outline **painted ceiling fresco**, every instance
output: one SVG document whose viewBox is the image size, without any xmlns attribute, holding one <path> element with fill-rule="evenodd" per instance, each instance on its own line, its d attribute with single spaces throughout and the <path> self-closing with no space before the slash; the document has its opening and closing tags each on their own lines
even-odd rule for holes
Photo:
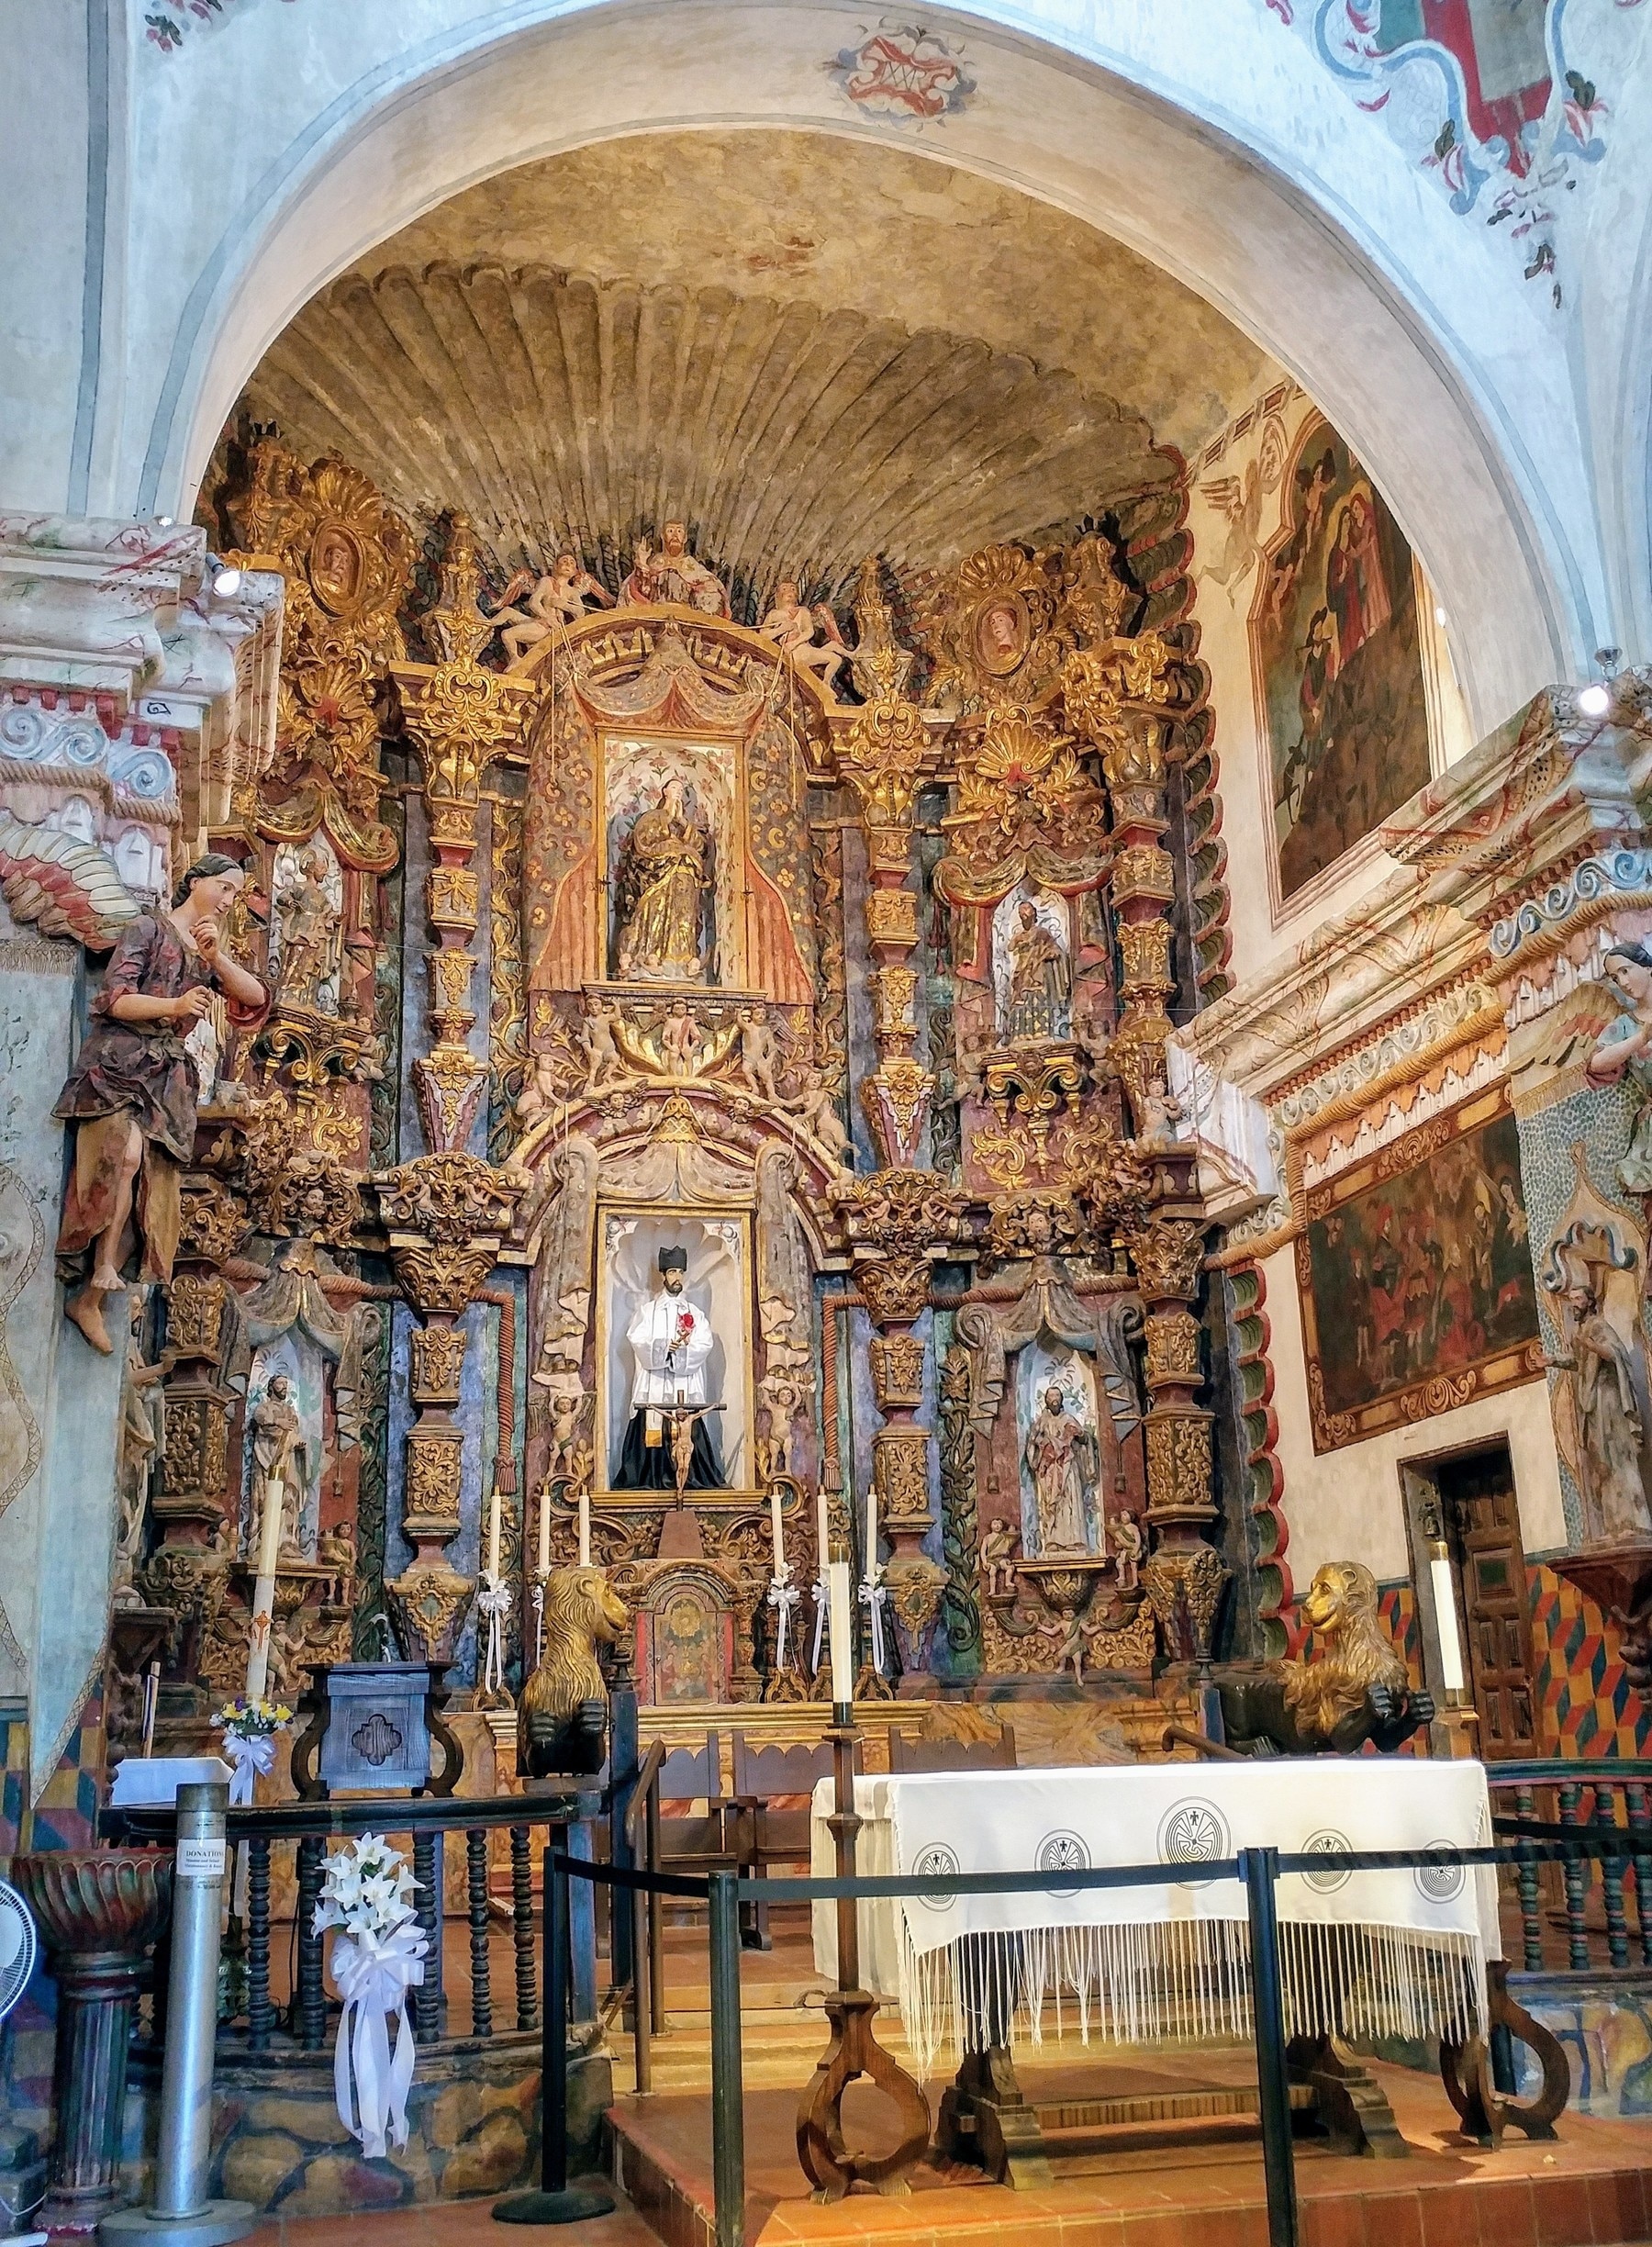
<svg viewBox="0 0 1652 2247">
<path fill-rule="evenodd" d="M 590 554 L 625 553 L 639 531 L 681 511 L 737 577 L 762 587 L 794 570 L 824 590 L 841 587 L 869 549 L 920 566 L 941 565 L 994 539 L 1062 528 L 1086 510 L 1174 477 L 1177 448 L 1196 450 L 1267 374 L 1267 359 L 1200 298 L 1105 236 L 1029 197 L 910 153 L 802 134 L 655 135 L 597 146 L 484 182 L 391 239 L 311 303 L 265 355 L 248 389 L 247 408 L 303 454 L 340 450 L 415 516 L 459 504 L 501 553 L 532 559 L 570 536 Z"/>
</svg>

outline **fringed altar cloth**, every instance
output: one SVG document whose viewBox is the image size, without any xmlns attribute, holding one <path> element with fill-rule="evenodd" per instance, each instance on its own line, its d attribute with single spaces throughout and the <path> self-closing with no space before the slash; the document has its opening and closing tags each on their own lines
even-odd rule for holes
<svg viewBox="0 0 1652 2247">
<path fill-rule="evenodd" d="M 927 2076 L 939 2054 L 1070 2033 L 1123 2043 L 1250 2035 L 1249 1928 L 1244 1890 L 1235 1880 L 1200 1880 L 1195 1867 L 1264 1845 L 1287 1853 L 1477 1848 L 1491 1839 L 1490 1799 L 1481 1765 L 1396 1757 L 872 1777 L 857 1780 L 860 1872 L 936 1877 L 935 1893 L 860 1904 L 862 1982 L 899 2003 L 907 2040 Z M 1276 1889 L 1288 2033 L 1423 2037 L 1483 2029 L 1487 1958 L 1501 1957 L 1494 1870 L 1441 1861 L 1411 1870 L 1284 1875 Z M 1178 1868 L 1166 1885 L 954 1896 L 942 1886 L 948 1874 L 1150 1864 Z M 821 1780 L 813 1795 L 812 1872 L 832 1873 L 832 1782 Z M 814 1905 L 816 1969 L 835 1980 L 835 1904 Z"/>
</svg>

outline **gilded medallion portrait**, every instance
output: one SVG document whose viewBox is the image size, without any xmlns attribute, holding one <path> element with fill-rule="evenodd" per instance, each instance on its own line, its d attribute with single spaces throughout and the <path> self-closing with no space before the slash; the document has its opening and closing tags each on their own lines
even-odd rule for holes
<svg viewBox="0 0 1652 2247">
<path fill-rule="evenodd" d="M 997 597 L 984 604 L 976 619 L 973 636 L 976 656 L 982 671 L 992 677 L 1005 677 L 1018 668 L 1026 657 L 1030 637 L 1030 623 L 1024 601 L 1016 594 Z"/>
</svg>

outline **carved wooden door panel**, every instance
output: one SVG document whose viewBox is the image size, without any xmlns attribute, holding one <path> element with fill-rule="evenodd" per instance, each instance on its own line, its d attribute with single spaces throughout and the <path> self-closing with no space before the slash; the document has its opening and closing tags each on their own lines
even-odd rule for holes
<svg viewBox="0 0 1652 2247">
<path fill-rule="evenodd" d="M 1463 1633 L 1470 1683 L 1478 1712 L 1481 1754 L 1487 1761 L 1535 1752 L 1526 1573 L 1512 1470 L 1506 1448 L 1441 1464 L 1437 1479 L 1461 1596 Z"/>
</svg>

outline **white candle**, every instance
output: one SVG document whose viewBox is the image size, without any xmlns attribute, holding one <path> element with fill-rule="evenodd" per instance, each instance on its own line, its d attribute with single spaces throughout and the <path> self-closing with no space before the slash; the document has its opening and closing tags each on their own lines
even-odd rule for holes
<svg viewBox="0 0 1652 2247">
<path fill-rule="evenodd" d="M 773 1554 L 773 1573 L 777 1578 L 784 1574 L 785 1556 L 782 1515 L 782 1496 L 778 1485 L 771 1486 L 770 1494 L 771 1532 Z"/>
<path fill-rule="evenodd" d="M 877 1561 L 877 1528 L 876 1479 L 874 1475 L 868 1481 L 865 1496 L 865 1580 L 870 1582 L 876 1580 Z"/>
<path fill-rule="evenodd" d="M 1466 1682 L 1461 1645 L 1458 1631 L 1456 1593 L 1449 1555 L 1439 1551 L 1431 1557 L 1430 1569 L 1435 1608 L 1443 1684 L 1448 1693 L 1462 1693 Z"/>
<path fill-rule="evenodd" d="M 552 1548 L 552 1522 L 551 1486 L 548 1479 L 541 1488 L 540 1496 L 539 1521 L 538 1571 L 541 1576 L 548 1575 L 551 1569 Z"/>
<path fill-rule="evenodd" d="M 590 1509 L 590 1496 L 588 1488 L 582 1485 L 578 1493 L 578 1558 L 580 1566 L 588 1567 L 591 1563 Z"/>
<path fill-rule="evenodd" d="M 829 1510 L 827 1494 L 823 1486 L 818 1486 L 816 1497 L 817 1580 L 823 1582 L 829 1556 Z"/>
<path fill-rule="evenodd" d="M 851 1569 L 848 1560 L 833 1560 L 827 1565 L 832 1698 L 835 1705 L 850 1704 L 853 1700 L 854 1675 L 852 1628 Z"/>
<path fill-rule="evenodd" d="M 499 1573 L 499 1557 L 501 1525 L 501 1493 L 496 1480 L 492 1489 L 490 1505 L 488 1546 L 487 1574 L 497 1581 Z"/>
<path fill-rule="evenodd" d="M 283 1478 L 275 1476 L 266 1480 L 264 1485 L 256 1571 L 257 1577 L 273 1579 L 277 1571 L 279 1558 L 285 1488 Z"/>
</svg>

